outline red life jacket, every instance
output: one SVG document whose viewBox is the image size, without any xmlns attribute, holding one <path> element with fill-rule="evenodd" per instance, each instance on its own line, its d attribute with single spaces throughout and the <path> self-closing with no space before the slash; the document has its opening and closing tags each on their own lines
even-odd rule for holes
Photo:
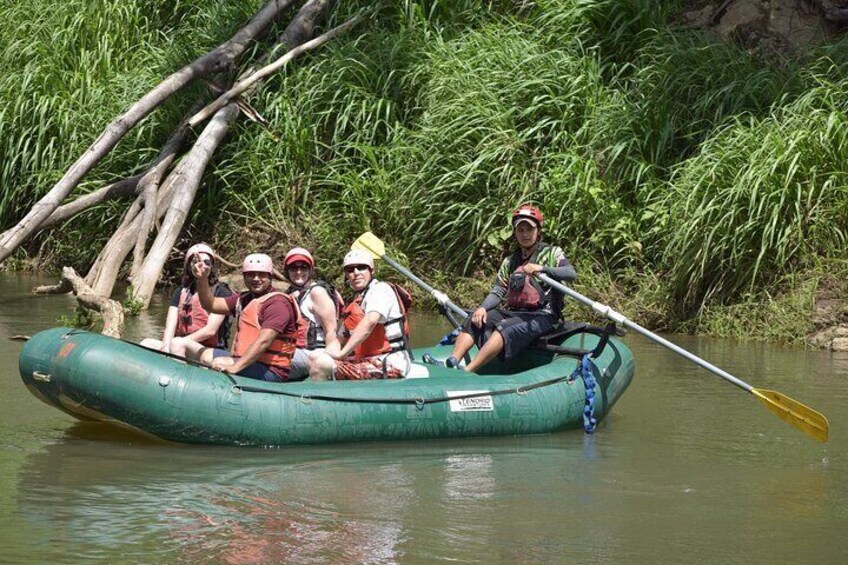
<svg viewBox="0 0 848 565">
<path fill-rule="evenodd" d="M 507 283 L 507 292 L 506 297 L 507 309 L 514 310 L 540 310 L 550 301 L 537 278 L 524 273 L 524 265 L 535 262 L 544 244 L 539 243 L 534 253 L 529 257 L 525 259 L 521 257 L 521 250 L 517 251 L 510 259 L 510 269 L 512 273 Z"/>
<path fill-rule="evenodd" d="M 203 328 L 207 323 L 209 316 L 208 312 L 203 308 L 200 302 L 198 293 L 192 293 L 189 288 L 185 287 L 180 291 L 179 304 L 179 312 L 175 336 L 181 337 L 189 335 Z M 216 334 L 200 342 L 203 345 L 209 347 L 220 347 L 224 345 L 220 341 L 220 329 Z"/>
<path fill-rule="evenodd" d="M 296 301 L 302 317 L 303 321 L 299 329 L 297 347 L 301 349 L 313 350 L 317 348 L 323 348 L 326 346 L 325 337 L 319 340 L 318 333 L 318 327 L 316 321 L 303 314 L 302 305 L 306 298 L 314 289 L 317 286 L 324 288 L 335 305 L 336 315 L 337 320 L 341 318 L 344 310 L 344 301 L 340 293 L 336 290 L 334 286 L 322 280 L 314 280 L 311 285 L 305 288 L 299 288 L 294 286 L 290 286 L 286 293 L 291 294 L 295 292 L 299 292 Z"/>
<path fill-rule="evenodd" d="M 389 319 L 375 327 L 367 338 L 354 349 L 354 357 L 360 359 L 402 350 L 409 350 L 409 328 L 406 314 L 412 303 L 412 298 L 409 292 L 401 286 L 394 283 L 388 282 L 394 292 L 400 306 L 402 316 L 393 319 Z M 354 329 L 365 316 L 361 305 L 373 282 L 364 291 L 358 294 L 354 300 L 346 306 L 342 315 L 345 335 L 349 337 Z M 387 339 L 386 326 L 395 323 L 401 324 L 402 335 L 391 340 Z"/>
<path fill-rule="evenodd" d="M 236 357 L 244 356 L 252 344 L 258 339 L 260 331 L 259 316 L 260 306 L 269 299 L 275 296 L 283 296 L 290 302 L 295 318 L 293 328 L 277 335 L 267 349 L 259 356 L 258 361 L 267 365 L 288 369 L 295 351 L 299 327 L 302 319 L 294 299 L 286 294 L 273 291 L 254 299 L 242 309 L 240 299 L 237 303 L 236 313 L 237 319 L 237 328 L 232 347 L 232 354 Z"/>
</svg>

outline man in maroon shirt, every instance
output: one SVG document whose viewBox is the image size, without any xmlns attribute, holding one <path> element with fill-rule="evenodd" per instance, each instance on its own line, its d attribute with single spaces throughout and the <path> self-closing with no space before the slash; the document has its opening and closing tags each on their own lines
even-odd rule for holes
<svg viewBox="0 0 848 565">
<path fill-rule="evenodd" d="M 196 264 L 197 290 L 202 306 L 210 312 L 237 316 L 237 331 L 231 351 L 215 348 L 193 348 L 192 356 L 218 370 L 251 378 L 269 381 L 286 381 L 289 376 L 291 361 L 295 348 L 299 315 L 292 298 L 274 289 L 271 285 L 273 266 L 271 258 L 264 254 L 251 254 L 244 259 L 242 270 L 245 284 L 249 290 L 239 295 L 234 294 L 226 298 L 214 297 L 206 280 L 205 270 L 209 268 L 202 263 Z"/>
</svg>

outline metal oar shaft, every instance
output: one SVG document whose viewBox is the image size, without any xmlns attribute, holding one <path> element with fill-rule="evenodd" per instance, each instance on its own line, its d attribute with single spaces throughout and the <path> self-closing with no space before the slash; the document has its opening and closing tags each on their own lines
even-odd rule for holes
<svg viewBox="0 0 848 565">
<path fill-rule="evenodd" d="M 751 392 L 753 386 L 717 367 L 632 321 L 608 306 L 592 300 L 543 274 L 539 274 L 538 278 L 552 287 L 577 300 L 618 324 L 622 325 L 669 349 L 694 363 L 741 388 L 747 392 Z"/>
<path fill-rule="evenodd" d="M 449 308 L 464 319 L 467 315 L 465 311 L 449 300 L 445 294 L 438 291 L 388 256 L 384 254 L 380 256 L 385 262 L 407 277 L 423 289 L 429 293 L 441 303 Z"/>
</svg>

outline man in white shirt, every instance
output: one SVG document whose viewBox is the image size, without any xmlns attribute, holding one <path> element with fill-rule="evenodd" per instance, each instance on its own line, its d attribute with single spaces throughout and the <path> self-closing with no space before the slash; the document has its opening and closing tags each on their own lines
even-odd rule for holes
<svg viewBox="0 0 848 565">
<path fill-rule="evenodd" d="M 411 364 L 406 309 L 409 303 L 407 292 L 395 284 L 378 281 L 373 278 L 374 263 L 370 255 L 362 251 L 354 250 L 346 255 L 343 263 L 346 281 L 356 293 L 354 300 L 346 306 L 343 315 L 344 332 L 341 341 L 321 351 L 311 352 L 309 363 L 311 379 L 360 380 L 382 378 L 400 378 L 406 375 Z"/>
</svg>

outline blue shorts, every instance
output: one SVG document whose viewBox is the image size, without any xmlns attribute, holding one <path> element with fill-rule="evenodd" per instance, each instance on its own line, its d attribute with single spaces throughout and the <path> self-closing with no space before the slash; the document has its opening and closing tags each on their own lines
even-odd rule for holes
<svg viewBox="0 0 848 565">
<path fill-rule="evenodd" d="M 557 323 L 557 318 L 549 312 L 544 311 L 536 312 L 517 312 L 497 309 L 487 310 L 487 320 L 482 329 L 470 323 L 470 316 L 466 320 L 463 326 L 463 331 L 472 335 L 478 348 L 482 347 L 494 331 L 498 331 L 502 335 L 504 342 L 504 347 L 499 357 L 504 360 L 508 360 L 514 357 L 539 337 L 552 331 Z"/>
<path fill-rule="evenodd" d="M 266 364 L 259 362 L 255 362 L 242 370 L 236 374 L 249 378 L 272 382 L 281 382 L 283 379 Z M 213 351 L 213 358 L 228 357 L 239 358 L 233 356 L 229 350 L 216 348 Z"/>
</svg>

